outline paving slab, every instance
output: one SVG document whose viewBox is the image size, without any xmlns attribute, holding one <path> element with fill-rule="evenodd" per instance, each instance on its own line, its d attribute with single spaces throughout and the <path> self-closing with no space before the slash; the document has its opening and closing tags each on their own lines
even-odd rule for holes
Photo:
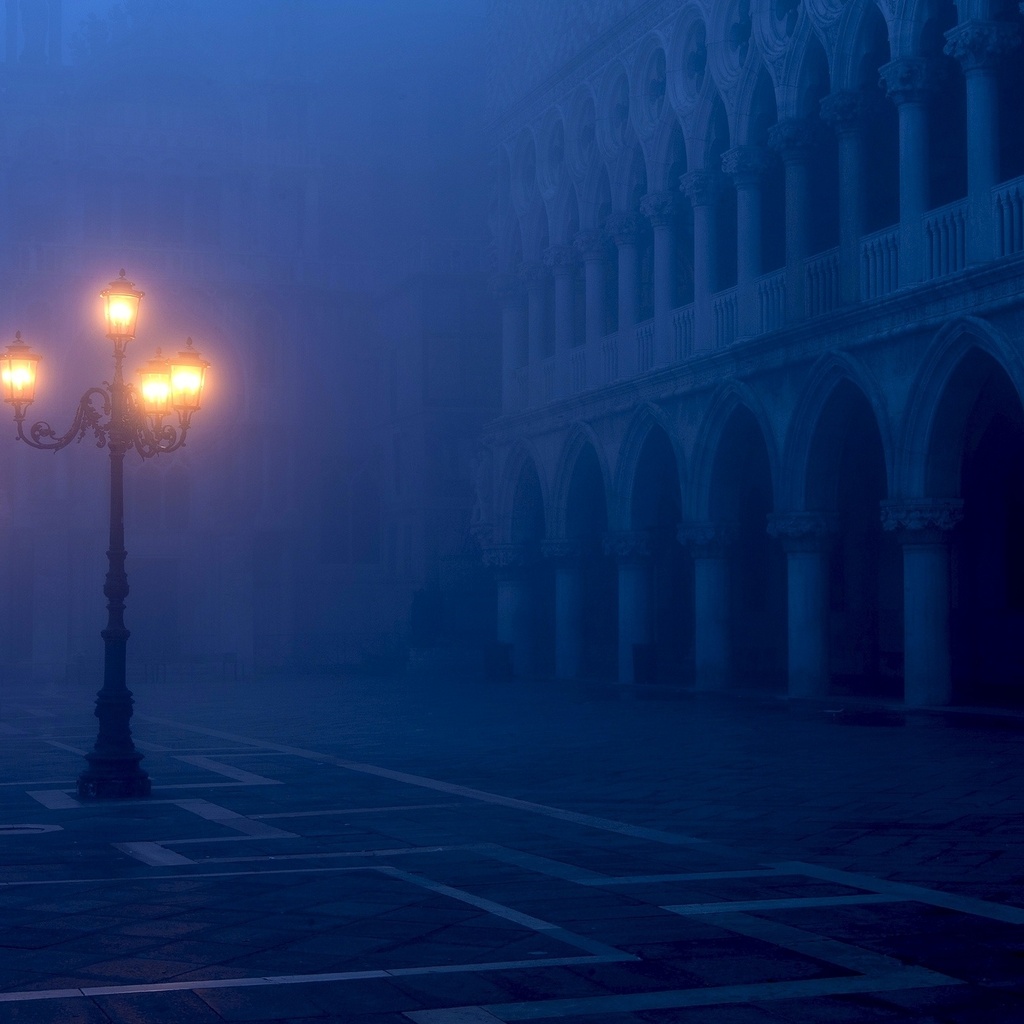
<svg viewBox="0 0 1024 1024">
<path fill-rule="evenodd" d="M 133 730 L 155 788 L 149 800 L 80 802 L 73 783 L 94 735 L 91 692 L 78 688 L 6 689 L 0 701 L 0 1021 L 34 1022 L 345 1020 L 348 1024 L 476 1024 L 530 1019 L 622 1024 L 632 1021 L 768 1024 L 814 1021 L 1020 1022 L 1024 1017 L 1024 798 L 1019 788 L 1024 720 L 950 712 L 842 714 L 832 707 L 753 696 L 678 694 L 671 701 L 581 684 L 413 677 L 388 679 L 320 678 L 161 684 L 138 691 Z"/>
</svg>

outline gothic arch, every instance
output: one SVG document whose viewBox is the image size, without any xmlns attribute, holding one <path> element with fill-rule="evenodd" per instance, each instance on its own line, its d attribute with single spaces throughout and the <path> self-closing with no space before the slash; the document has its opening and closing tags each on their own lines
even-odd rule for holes
<svg viewBox="0 0 1024 1024">
<path fill-rule="evenodd" d="M 564 444 L 553 478 L 549 536 L 555 539 L 562 539 L 566 536 L 567 526 L 566 516 L 569 494 L 577 467 L 582 454 L 588 448 L 592 450 L 596 459 L 604 491 L 607 506 L 611 495 L 611 476 L 604 450 L 590 425 L 577 423 L 573 427 Z"/>
<path fill-rule="evenodd" d="M 942 453 L 936 440 L 939 433 L 957 429 L 943 403 L 957 400 L 950 392 L 950 385 L 972 350 L 986 354 L 1005 372 L 1019 398 L 1024 395 L 1024 362 L 1008 339 L 988 322 L 974 317 L 964 317 L 945 326 L 938 332 L 910 390 L 911 398 L 903 421 L 898 463 L 895 468 L 893 493 L 903 496 L 953 497 L 960 486 L 954 465 L 954 455 L 959 445 L 959 439 L 946 437 L 941 444 L 946 450 Z M 953 487 L 952 493 L 938 493 L 944 488 Z"/>
<path fill-rule="evenodd" d="M 778 482 L 780 477 L 779 469 L 778 446 L 771 423 L 763 406 L 752 389 L 743 382 L 730 381 L 720 387 L 713 398 L 705 415 L 696 439 L 688 495 L 690 500 L 685 506 L 687 517 L 698 522 L 711 518 L 710 498 L 714 473 L 722 439 L 733 415 L 740 408 L 746 409 L 752 416 L 760 431 L 767 453 L 769 470 L 772 482 L 773 497 L 777 497 Z"/>
<path fill-rule="evenodd" d="M 675 117 L 664 120 L 650 145 L 648 185 L 651 192 L 679 190 L 679 176 L 685 172 L 687 161 L 685 137 L 680 123 Z M 674 173 L 682 165 L 682 170 Z"/>
<path fill-rule="evenodd" d="M 652 430 L 659 429 L 664 433 L 673 451 L 680 488 L 680 507 L 683 508 L 683 496 L 686 490 L 686 479 L 685 463 L 669 418 L 661 408 L 651 403 L 646 403 L 638 408 L 626 433 L 618 455 L 615 485 L 609 503 L 609 526 L 613 529 L 631 529 L 634 525 L 632 521 L 633 499 L 639 462 L 646 442 Z"/>
<path fill-rule="evenodd" d="M 523 226 L 522 234 L 524 246 L 524 257 L 528 260 L 538 260 L 542 258 L 544 250 L 548 247 L 550 236 L 547 208 L 538 195 L 521 219 Z"/>
<path fill-rule="evenodd" d="M 837 37 L 832 63 L 833 90 L 858 89 L 863 86 L 861 64 L 865 56 L 868 34 L 873 31 L 873 23 L 881 22 L 892 51 L 891 28 L 887 19 L 885 6 L 870 0 L 854 0 L 847 5 L 839 19 Z"/>
<path fill-rule="evenodd" d="M 735 100 L 734 127 L 735 145 L 758 145 L 764 142 L 763 136 L 768 126 L 762 125 L 765 90 L 771 89 L 771 97 L 776 109 L 776 121 L 778 104 L 777 95 L 766 67 L 763 62 L 759 61 L 750 65 L 743 78 Z"/>
<path fill-rule="evenodd" d="M 549 505 L 544 478 L 540 471 L 541 462 L 536 452 L 528 441 L 520 439 L 508 453 L 498 478 L 496 507 L 495 541 L 506 544 L 515 542 L 516 500 L 524 473 L 532 473 L 536 477 L 540 492 L 541 504 L 546 522 Z"/>
<path fill-rule="evenodd" d="M 892 492 L 893 464 L 894 460 L 891 416 L 883 393 L 877 382 L 857 360 L 845 353 L 835 353 L 823 357 L 812 369 L 790 422 L 785 445 L 779 488 L 780 505 L 785 508 L 802 509 L 807 508 L 807 483 L 812 446 L 823 414 L 841 384 L 846 380 L 863 396 L 872 412 L 881 438 L 888 490 Z"/>
<path fill-rule="evenodd" d="M 550 241 L 552 245 L 571 245 L 575 235 L 579 230 L 579 208 L 575 186 L 567 181 L 563 181 L 558 193 L 552 200 L 550 205 L 552 211 L 551 222 L 553 226 L 550 232 Z"/>
<path fill-rule="evenodd" d="M 803 19 L 787 53 L 780 82 L 777 87 L 777 102 L 780 119 L 807 117 L 817 113 L 817 102 L 807 98 L 816 79 L 824 75 L 826 84 L 823 94 L 828 94 L 827 84 L 831 76 L 828 57 L 822 44 L 809 21 Z"/>
<path fill-rule="evenodd" d="M 595 160 L 588 174 L 585 185 L 579 197 L 580 226 L 582 230 L 593 230 L 603 228 L 603 220 L 611 211 L 611 186 L 607 166 L 603 160 Z"/>
</svg>

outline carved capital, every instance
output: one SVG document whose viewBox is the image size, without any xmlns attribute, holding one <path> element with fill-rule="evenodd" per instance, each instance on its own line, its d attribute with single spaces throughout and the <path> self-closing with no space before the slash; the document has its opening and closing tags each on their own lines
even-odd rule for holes
<svg viewBox="0 0 1024 1024">
<path fill-rule="evenodd" d="M 867 106 L 865 94 L 858 90 L 843 90 L 824 96 L 820 103 L 821 119 L 838 134 L 850 133 L 862 128 Z"/>
<path fill-rule="evenodd" d="M 986 69 L 994 69 L 1002 55 L 1019 45 L 1020 38 L 1017 26 L 1010 23 L 970 19 L 945 32 L 946 43 L 943 51 L 958 60 L 965 72 Z"/>
<path fill-rule="evenodd" d="M 810 511 L 791 511 L 771 514 L 768 518 L 767 531 L 770 537 L 780 540 L 787 551 L 813 551 L 825 549 L 835 532 L 835 523 L 831 518 L 820 512 Z"/>
<path fill-rule="evenodd" d="M 723 557 L 735 540 L 736 532 L 736 523 L 729 521 L 701 521 L 681 524 L 676 535 L 680 543 L 690 548 L 695 558 L 710 558 Z"/>
<path fill-rule="evenodd" d="M 636 214 L 620 212 L 611 214 L 606 223 L 606 230 L 617 245 L 635 244 L 641 227 L 640 219 Z"/>
<path fill-rule="evenodd" d="M 578 561 L 582 553 L 582 544 L 579 540 L 560 539 L 543 541 L 541 545 L 541 553 L 544 558 L 563 564 L 569 564 Z"/>
<path fill-rule="evenodd" d="M 548 275 L 548 270 L 541 261 L 529 261 L 521 264 L 518 271 L 520 278 L 528 291 L 542 287 L 547 279 Z"/>
<path fill-rule="evenodd" d="M 925 102 L 934 85 L 932 70 L 929 62 L 923 58 L 911 57 L 902 57 L 879 68 L 880 82 L 885 86 L 888 96 L 898 105 L 909 102 Z"/>
<path fill-rule="evenodd" d="M 671 223 L 678 210 L 678 198 L 675 192 L 666 191 L 650 193 L 644 196 L 640 201 L 640 211 L 651 223 L 653 227 L 665 226 Z"/>
<path fill-rule="evenodd" d="M 500 573 L 513 573 L 523 568 L 526 561 L 526 553 L 523 545 L 511 544 L 502 544 L 483 548 L 482 555 L 484 564 Z"/>
<path fill-rule="evenodd" d="M 614 556 L 621 562 L 636 562 L 643 561 L 649 558 L 651 553 L 649 536 L 646 532 L 626 531 L 619 531 L 606 534 L 604 538 L 604 550 L 606 554 Z"/>
<path fill-rule="evenodd" d="M 680 188 L 694 207 L 708 206 L 714 203 L 721 189 L 722 181 L 721 175 L 717 172 L 712 170 L 695 170 L 688 172 L 680 177 Z"/>
<path fill-rule="evenodd" d="M 752 185 L 758 182 L 772 164 L 772 153 L 761 146 L 739 146 L 722 153 L 721 164 L 723 172 L 731 177 L 737 186 Z"/>
<path fill-rule="evenodd" d="M 552 272 L 556 276 L 571 273 L 576 265 L 577 260 L 574 248 L 568 245 L 550 246 L 544 253 L 544 263 Z"/>
<path fill-rule="evenodd" d="M 600 231 L 592 230 L 579 232 L 574 241 L 574 249 L 583 261 L 603 260 L 607 258 L 608 252 L 608 245 L 606 236 Z"/>
<path fill-rule="evenodd" d="M 963 499 L 922 498 L 883 502 L 880 506 L 883 530 L 896 532 L 901 543 L 940 543 L 945 537 L 963 518 Z"/>
<path fill-rule="evenodd" d="M 788 161 L 806 159 L 817 148 L 821 141 L 822 130 L 820 120 L 807 118 L 782 120 L 770 128 L 768 135 L 769 145 L 782 156 L 784 161 Z"/>
</svg>

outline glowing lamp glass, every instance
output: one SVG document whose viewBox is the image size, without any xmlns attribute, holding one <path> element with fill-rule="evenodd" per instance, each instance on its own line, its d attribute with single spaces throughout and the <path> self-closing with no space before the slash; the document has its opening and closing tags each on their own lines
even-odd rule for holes
<svg viewBox="0 0 1024 1024">
<path fill-rule="evenodd" d="M 200 405 L 206 370 L 209 364 L 192 347 L 192 341 L 189 337 L 186 349 L 178 353 L 177 357 L 170 360 L 170 383 L 171 405 L 176 411 L 189 413 L 198 409 Z"/>
<path fill-rule="evenodd" d="M 9 345 L 0 358 L 0 387 L 5 402 L 18 405 L 29 405 L 34 399 L 36 380 L 36 370 L 39 358 L 22 340 L 19 332 L 14 343 Z"/>
<path fill-rule="evenodd" d="M 143 410 L 146 415 L 160 418 L 171 411 L 171 379 L 169 361 L 163 358 L 158 350 L 156 357 L 150 360 L 139 372 L 140 381 L 139 390 Z"/>
<path fill-rule="evenodd" d="M 135 337 L 140 302 L 144 293 L 135 289 L 133 282 L 126 280 L 122 269 L 119 278 L 111 283 L 101 293 L 104 303 L 104 309 L 107 337 L 115 341 L 130 341 Z"/>
</svg>

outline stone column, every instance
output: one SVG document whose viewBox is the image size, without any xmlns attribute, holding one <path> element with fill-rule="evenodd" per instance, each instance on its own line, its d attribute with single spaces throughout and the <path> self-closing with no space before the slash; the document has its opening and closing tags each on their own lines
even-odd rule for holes
<svg viewBox="0 0 1024 1024">
<path fill-rule="evenodd" d="M 805 263 L 811 249 L 810 158 L 820 139 L 820 123 L 810 119 L 789 119 L 778 123 L 769 130 L 769 143 L 780 155 L 783 161 L 785 174 L 786 286 L 786 317 L 791 322 L 803 319 L 805 315 L 804 285 Z"/>
<path fill-rule="evenodd" d="M 650 643 L 649 599 L 650 581 L 650 549 L 647 534 L 637 532 L 621 532 L 608 534 L 605 539 L 605 552 L 616 557 L 618 564 L 618 679 L 620 683 L 632 684 L 636 681 L 634 665 L 634 647 Z"/>
<path fill-rule="evenodd" d="M 634 327 L 638 319 L 639 269 L 638 256 L 638 236 L 640 224 L 637 215 L 629 213 L 612 214 L 606 227 L 617 247 L 618 269 L 618 329 L 620 333 L 628 331 Z"/>
<path fill-rule="evenodd" d="M 737 193 L 737 261 L 738 327 L 740 336 L 751 337 L 760 333 L 760 309 L 755 282 L 762 273 L 762 178 L 769 165 L 770 154 L 763 147 L 743 146 L 727 150 L 722 157 L 722 170 L 731 178 Z"/>
<path fill-rule="evenodd" d="M 494 570 L 496 585 L 496 636 L 499 644 L 507 645 L 510 650 L 513 673 L 518 676 L 529 674 L 532 664 L 529 593 L 525 573 L 525 551 L 521 545 L 496 545 L 483 549 L 483 563 Z"/>
<path fill-rule="evenodd" d="M 924 238 L 922 218 L 929 205 L 928 121 L 928 101 L 931 79 L 927 62 L 923 58 L 903 57 L 882 66 L 879 71 L 889 96 L 897 106 L 899 123 L 900 197 L 900 231 L 899 286 L 920 282 L 923 276 Z"/>
<path fill-rule="evenodd" d="M 542 545 L 542 554 L 555 562 L 555 673 L 558 678 L 573 679 L 579 675 L 582 663 L 583 629 L 582 597 L 581 544 L 577 541 L 567 540 L 546 541 Z"/>
<path fill-rule="evenodd" d="M 710 350 L 714 345 L 714 334 L 711 312 L 711 298 L 715 284 L 716 262 L 715 234 L 716 228 L 715 204 L 721 184 L 721 174 L 708 170 L 693 170 L 681 176 L 680 187 L 693 206 L 694 278 L 694 350 Z"/>
<path fill-rule="evenodd" d="M 542 399 L 544 348 L 544 338 L 546 318 L 546 291 L 547 270 L 541 262 L 530 262 L 522 264 L 521 273 L 526 288 L 527 302 L 527 346 L 528 382 L 528 404 L 533 405 L 541 404 Z"/>
<path fill-rule="evenodd" d="M 895 532 L 903 551 L 904 585 L 904 702 L 910 706 L 944 705 L 950 702 L 952 695 L 950 647 L 950 579 L 949 534 L 962 517 L 962 499 L 913 499 L 900 502 L 882 502 L 883 529 Z"/>
<path fill-rule="evenodd" d="M 511 411 L 515 409 L 519 400 L 526 396 L 517 396 L 515 388 L 516 371 L 526 363 L 526 313 L 525 294 L 521 278 L 513 274 L 499 274 L 492 280 L 492 291 L 500 303 L 502 319 L 502 406 L 505 411 Z"/>
<path fill-rule="evenodd" d="M 666 365 L 672 361 L 673 349 L 671 316 L 675 303 L 675 222 L 678 200 L 676 192 L 666 192 L 649 193 L 641 199 L 640 206 L 641 213 L 651 222 L 653 234 L 653 280 L 655 335 L 655 365 Z"/>
<path fill-rule="evenodd" d="M 802 511 L 771 514 L 768 521 L 768 535 L 781 540 L 787 556 L 787 607 L 788 695 L 800 699 L 827 695 L 829 684 L 828 633 L 828 601 L 829 553 L 833 532 L 827 519 L 821 513 Z"/>
<path fill-rule="evenodd" d="M 575 265 L 575 254 L 572 246 L 553 246 L 545 251 L 544 262 L 554 276 L 554 312 L 555 376 L 553 397 L 563 397 L 569 392 L 569 353 L 574 341 Z"/>
<path fill-rule="evenodd" d="M 858 301 L 860 294 L 860 240 L 864 233 L 866 203 L 863 124 L 865 112 L 865 101 L 863 93 L 853 90 L 845 90 L 825 96 L 821 103 L 821 117 L 836 132 L 838 147 L 839 198 L 839 239 L 840 293 L 844 306 Z"/>
<path fill-rule="evenodd" d="M 970 262 L 988 261 L 994 257 L 992 188 L 998 183 L 1000 138 L 998 111 L 998 64 L 1002 55 L 1020 43 L 1017 27 L 1010 23 L 971 19 L 946 32 L 945 52 L 960 62 L 966 78 L 968 192 L 970 219 L 967 256 Z"/>
<path fill-rule="evenodd" d="M 702 522 L 682 525 L 678 534 L 679 541 L 691 548 L 694 562 L 695 610 L 695 687 L 699 690 L 724 690 L 732 683 L 733 675 L 730 599 L 730 550 L 735 532 L 734 524 L 722 522 Z"/>
<path fill-rule="evenodd" d="M 578 234 L 575 241 L 576 251 L 584 262 L 585 282 L 585 308 L 586 340 L 587 344 L 595 343 L 604 336 L 606 324 L 605 303 L 605 262 L 607 254 L 607 244 L 604 235 L 599 231 L 586 231 Z"/>
</svg>

